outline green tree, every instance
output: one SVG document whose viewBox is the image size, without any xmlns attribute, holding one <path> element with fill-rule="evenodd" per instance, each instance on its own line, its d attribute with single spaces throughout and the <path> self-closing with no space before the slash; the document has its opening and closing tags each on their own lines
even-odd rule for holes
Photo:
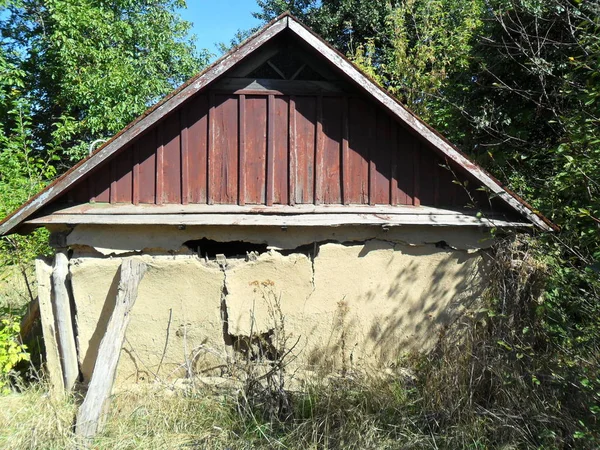
<svg viewBox="0 0 600 450">
<path fill-rule="evenodd" d="M 31 111 L 31 136 L 38 150 L 47 151 L 52 145 L 63 163 L 67 166 L 84 156 L 93 141 L 110 137 L 159 99 L 198 71 L 207 61 L 207 53 L 197 51 L 192 41 L 186 37 L 191 25 L 175 14 L 175 8 L 186 6 L 184 0 L 119 0 L 108 2 L 96 0 L 8 0 L 0 10 L 0 31 L 2 38 L 0 45 L 4 48 L 10 62 L 24 73 L 22 92 L 35 107 Z"/>
</svg>

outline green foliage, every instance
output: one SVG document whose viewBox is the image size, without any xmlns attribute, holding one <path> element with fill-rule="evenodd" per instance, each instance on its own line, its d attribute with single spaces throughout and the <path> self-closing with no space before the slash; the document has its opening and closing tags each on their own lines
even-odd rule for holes
<svg viewBox="0 0 600 450">
<path fill-rule="evenodd" d="M 71 0 L 14 0 L 0 10 L 5 18 L 0 24 L 2 35 L 2 46 L 10 51 L 10 59 L 24 73 L 22 90 L 35 107 L 31 111 L 31 137 L 39 151 L 53 150 L 63 164 L 68 165 L 86 155 L 90 145 L 95 140 L 110 137 L 176 86 L 197 72 L 207 62 L 207 52 L 199 53 L 186 37 L 191 25 L 174 13 L 174 9 L 186 5 L 180 0 L 139 1 L 121 0 L 107 3 L 89 0 L 75 2 Z"/>
<path fill-rule="evenodd" d="M 15 367 L 19 362 L 29 360 L 29 356 L 26 346 L 19 343 L 18 339 L 20 328 L 19 323 L 12 317 L 8 317 L 0 320 L 0 393 L 9 393 L 9 376 L 12 374 Z"/>
</svg>

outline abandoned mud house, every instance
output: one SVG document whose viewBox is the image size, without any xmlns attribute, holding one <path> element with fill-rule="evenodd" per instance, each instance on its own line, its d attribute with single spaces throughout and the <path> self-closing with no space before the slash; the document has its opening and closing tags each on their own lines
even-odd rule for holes
<svg viewBox="0 0 600 450">
<path fill-rule="evenodd" d="M 86 381 L 93 373 L 99 347 L 115 304 L 123 259 L 143 260 L 147 267 L 131 312 L 118 370 L 118 379 L 134 381 L 222 371 L 220 358 L 253 333 L 268 339 L 278 320 L 284 319 L 286 333 L 296 345 L 297 361 L 308 367 L 329 370 L 350 366 L 367 369 L 392 363 L 406 350 L 428 348 L 439 330 L 480 294 L 485 277 L 483 250 L 493 243 L 490 229 L 552 229 L 552 225 L 412 114 L 341 55 L 292 17 L 284 14 L 158 104 L 2 222 L 0 234 L 25 233 L 40 225 L 50 230 L 57 256 L 54 261 L 38 260 L 37 269 L 49 364 L 62 360 L 62 371 L 79 371 Z M 56 303 L 59 295 L 70 297 L 65 306 Z M 68 368 L 67 354 L 75 355 L 74 367 Z"/>
</svg>

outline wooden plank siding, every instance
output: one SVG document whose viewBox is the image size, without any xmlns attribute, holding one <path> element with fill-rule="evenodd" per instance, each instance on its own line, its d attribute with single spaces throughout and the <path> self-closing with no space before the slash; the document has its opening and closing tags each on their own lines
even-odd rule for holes
<svg viewBox="0 0 600 450">
<path fill-rule="evenodd" d="M 474 199 L 484 199 L 485 195 L 475 190 L 479 183 L 471 182 L 469 194 L 454 178 L 462 171 L 446 161 L 382 108 L 360 96 L 342 93 L 291 95 L 251 92 L 228 93 L 218 90 L 195 96 L 96 169 L 60 199 L 63 204 L 95 203 L 169 205 L 205 204 L 212 205 L 403 205 L 465 208 Z"/>
</svg>

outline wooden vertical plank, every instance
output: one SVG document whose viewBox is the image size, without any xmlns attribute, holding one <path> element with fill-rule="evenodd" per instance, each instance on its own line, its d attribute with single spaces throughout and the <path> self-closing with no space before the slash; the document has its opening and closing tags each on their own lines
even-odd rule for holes
<svg viewBox="0 0 600 450">
<path fill-rule="evenodd" d="M 405 205 L 413 205 L 414 178 L 413 155 L 412 147 L 415 139 L 403 126 L 398 125 L 398 136 L 396 154 L 397 152 L 397 162 L 396 177 L 398 204 Z"/>
<path fill-rule="evenodd" d="M 71 299 L 67 285 L 68 269 L 69 262 L 66 249 L 61 249 L 56 252 L 52 275 L 52 287 L 54 312 L 56 323 L 62 370 L 64 387 L 67 392 L 71 391 L 77 379 L 79 372 L 77 353 L 73 325 L 73 316 L 71 306 Z"/>
<path fill-rule="evenodd" d="M 121 263 L 118 291 L 114 309 L 109 320 L 105 334 L 100 344 L 97 359 L 84 401 L 79 409 L 76 422 L 76 434 L 86 440 L 91 438 L 98 432 L 102 432 L 110 404 L 110 399 L 118 363 L 126 332 L 131 317 L 130 312 L 137 298 L 139 285 L 147 269 L 146 264 L 138 259 L 127 258 Z"/>
<path fill-rule="evenodd" d="M 188 178 L 190 187 L 188 193 L 188 202 L 194 204 L 201 204 L 207 202 L 207 185 L 208 175 L 207 170 L 208 128 L 208 95 L 200 95 L 191 99 L 187 114 L 188 160 Z"/>
<path fill-rule="evenodd" d="M 296 106 L 296 100 L 294 96 L 291 96 L 289 102 L 289 183 L 288 187 L 289 191 L 289 204 L 293 206 L 296 204 L 296 194 L 297 172 L 298 163 L 297 156 L 297 146 L 296 135 L 297 131 Z"/>
<path fill-rule="evenodd" d="M 295 203 L 300 204 L 312 204 L 315 200 L 315 179 L 317 128 L 317 97 L 313 96 L 299 96 L 295 98 L 295 109 L 296 125 L 295 129 L 296 157 L 296 179 L 295 188 L 296 194 Z"/>
<path fill-rule="evenodd" d="M 238 201 L 239 205 L 245 205 L 246 185 L 246 150 L 245 146 L 246 132 L 246 115 L 245 111 L 246 97 L 244 94 L 240 94 L 238 102 L 239 102 L 239 160 Z"/>
<path fill-rule="evenodd" d="M 113 162 L 116 167 L 115 178 L 116 183 L 115 202 L 118 203 L 132 203 L 133 199 L 132 197 L 133 173 L 133 148 L 130 146 L 122 151 L 114 158 Z"/>
<path fill-rule="evenodd" d="M 275 112 L 274 99 L 274 94 L 268 95 L 267 117 L 267 157 L 266 196 L 266 202 L 267 206 L 272 206 L 274 199 L 274 181 L 275 183 L 274 164 L 275 157 L 274 150 L 274 116 Z"/>
<path fill-rule="evenodd" d="M 208 99 L 208 128 L 207 151 L 207 186 L 206 190 L 207 194 L 207 204 L 214 204 L 214 196 L 215 194 L 212 181 L 214 176 L 213 174 L 215 145 L 215 96 L 213 92 L 210 91 Z"/>
<path fill-rule="evenodd" d="M 371 154 L 371 161 L 374 162 L 375 168 L 373 175 L 372 183 L 374 190 L 373 194 L 374 204 L 381 205 L 390 205 L 390 181 L 391 177 L 390 156 L 391 149 L 390 148 L 391 140 L 390 125 L 391 119 L 387 113 L 381 110 L 377 110 L 377 116 L 376 137 L 374 150 Z"/>
<path fill-rule="evenodd" d="M 289 97 L 278 95 L 274 97 L 273 141 L 274 165 L 273 171 L 274 179 L 274 190 L 273 204 L 288 204 L 289 200 L 289 130 L 290 126 L 289 121 Z"/>
<path fill-rule="evenodd" d="M 392 119 L 391 124 L 390 149 L 389 147 L 390 155 L 391 174 L 390 179 L 390 201 L 391 205 L 396 205 L 400 204 L 400 193 L 398 189 L 398 168 L 397 164 L 398 152 L 398 130 L 396 122 Z"/>
<path fill-rule="evenodd" d="M 419 196 L 420 204 L 426 206 L 435 206 L 435 188 L 438 176 L 438 166 L 436 158 L 434 158 L 429 149 L 423 145 L 419 145 Z"/>
<path fill-rule="evenodd" d="M 349 141 L 349 104 L 348 97 L 344 96 L 342 102 L 342 165 L 341 169 L 343 182 L 342 185 L 342 194 L 343 204 L 347 205 L 351 203 L 350 195 L 351 189 L 350 166 Z"/>
<path fill-rule="evenodd" d="M 139 202 L 145 204 L 152 204 L 156 203 L 156 175 L 157 171 L 156 162 L 157 136 L 156 130 L 150 130 L 143 135 L 138 141 L 139 167 L 139 181 L 138 185 L 139 193 Z"/>
<path fill-rule="evenodd" d="M 317 96 L 317 116 L 315 142 L 316 142 L 315 149 L 314 180 L 315 180 L 314 197 L 314 203 L 318 205 L 323 203 L 324 179 L 324 153 L 325 137 L 323 131 L 323 96 Z"/>
<path fill-rule="evenodd" d="M 246 117 L 245 162 L 244 167 L 240 167 L 240 171 L 244 171 L 245 181 L 245 187 L 244 194 L 246 204 L 266 204 L 267 178 L 267 163 L 268 105 L 267 96 L 250 96 L 246 97 Z"/>
<path fill-rule="evenodd" d="M 448 159 L 439 159 L 438 164 L 438 172 L 439 178 L 436 197 L 437 204 L 436 205 L 443 208 L 456 206 L 456 191 L 457 184 L 453 181 L 456 181 L 453 172 L 450 168 Z"/>
<path fill-rule="evenodd" d="M 161 122 L 158 126 L 157 130 L 156 151 L 156 184 L 155 182 L 156 190 L 156 205 L 163 205 L 164 195 L 164 144 L 163 146 L 164 138 L 164 122 Z"/>
<path fill-rule="evenodd" d="M 322 192 L 322 202 L 325 204 L 342 204 L 342 174 L 341 170 L 342 156 L 342 97 L 325 97 L 323 100 L 323 138 L 324 142 L 323 149 L 322 183 L 323 187 Z"/>
<path fill-rule="evenodd" d="M 189 174 L 189 151 L 188 114 L 188 107 L 180 111 L 180 129 L 181 131 L 180 144 L 181 176 L 181 203 L 185 205 L 190 203 L 190 194 L 191 190 Z"/>
<path fill-rule="evenodd" d="M 132 203 L 135 205 L 139 205 L 140 199 L 139 193 L 140 189 L 139 185 L 140 183 L 140 162 L 139 141 L 133 144 L 133 160 L 132 183 Z"/>
<path fill-rule="evenodd" d="M 179 114 L 174 114 L 165 118 L 163 125 L 163 203 L 168 204 L 181 204 L 182 200 L 181 145 L 181 131 Z"/>
<path fill-rule="evenodd" d="M 45 258 L 37 258 L 35 262 L 39 304 L 46 360 L 45 361 L 46 372 L 50 381 L 51 395 L 55 398 L 61 397 L 65 391 L 59 349 L 55 324 L 55 318 L 52 305 L 52 266 L 47 262 Z"/>
<path fill-rule="evenodd" d="M 371 112 L 372 114 L 373 126 L 369 128 L 368 136 L 369 144 L 369 205 L 376 205 L 376 189 L 377 171 L 376 162 L 377 142 L 376 142 L 378 118 L 376 112 L 378 111 L 374 108 Z"/>
<path fill-rule="evenodd" d="M 436 157 L 434 161 L 433 180 L 433 205 L 439 208 L 440 204 L 440 178 L 442 175 L 441 171 L 442 169 L 439 164 Z"/>
<path fill-rule="evenodd" d="M 110 200 L 110 190 L 112 177 L 111 172 L 111 166 L 110 162 L 106 162 L 97 170 L 94 184 L 96 195 L 96 202 L 101 203 L 108 203 Z"/>
<path fill-rule="evenodd" d="M 89 177 L 88 180 L 89 201 L 91 203 L 95 203 L 96 201 L 96 192 L 95 177 Z"/>
<path fill-rule="evenodd" d="M 216 95 L 213 123 L 214 147 L 211 152 L 210 173 L 210 188 L 213 202 L 219 204 L 238 204 L 238 155 L 238 125 L 238 97 L 231 95 Z M 251 126 L 247 123 L 247 133 Z M 247 177 L 246 181 L 247 187 L 250 181 Z M 248 148 L 248 136 L 246 136 L 246 143 Z M 247 97 L 246 108 L 249 106 Z M 247 111 L 247 118 L 251 113 Z"/>
<path fill-rule="evenodd" d="M 366 102 L 361 97 L 351 97 L 348 101 L 349 106 L 348 113 L 348 150 L 347 161 L 344 168 L 348 182 L 344 195 L 347 200 L 350 204 L 368 204 L 369 200 L 369 148 L 372 144 L 369 135 L 369 129 L 372 128 L 374 120 L 372 112 L 372 105 Z"/>
<path fill-rule="evenodd" d="M 110 187 L 110 200 L 109 200 L 111 204 L 115 204 L 117 201 L 117 161 L 113 158 L 110 163 L 110 174 L 111 178 Z"/>
<path fill-rule="evenodd" d="M 90 200 L 90 192 L 89 181 L 91 177 L 87 177 L 80 181 L 69 189 L 68 200 L 71 203 L 75 203 L 79 204 L 84 203 L 88 203 Z"/>
<path fill-rule="evenodd" d="M 417 140 L 413 139 L 411 142 L 411 151 L 413 158 L 413 206 L 421 206 L 420 195 L 420 146 Z"/>
</svg>

